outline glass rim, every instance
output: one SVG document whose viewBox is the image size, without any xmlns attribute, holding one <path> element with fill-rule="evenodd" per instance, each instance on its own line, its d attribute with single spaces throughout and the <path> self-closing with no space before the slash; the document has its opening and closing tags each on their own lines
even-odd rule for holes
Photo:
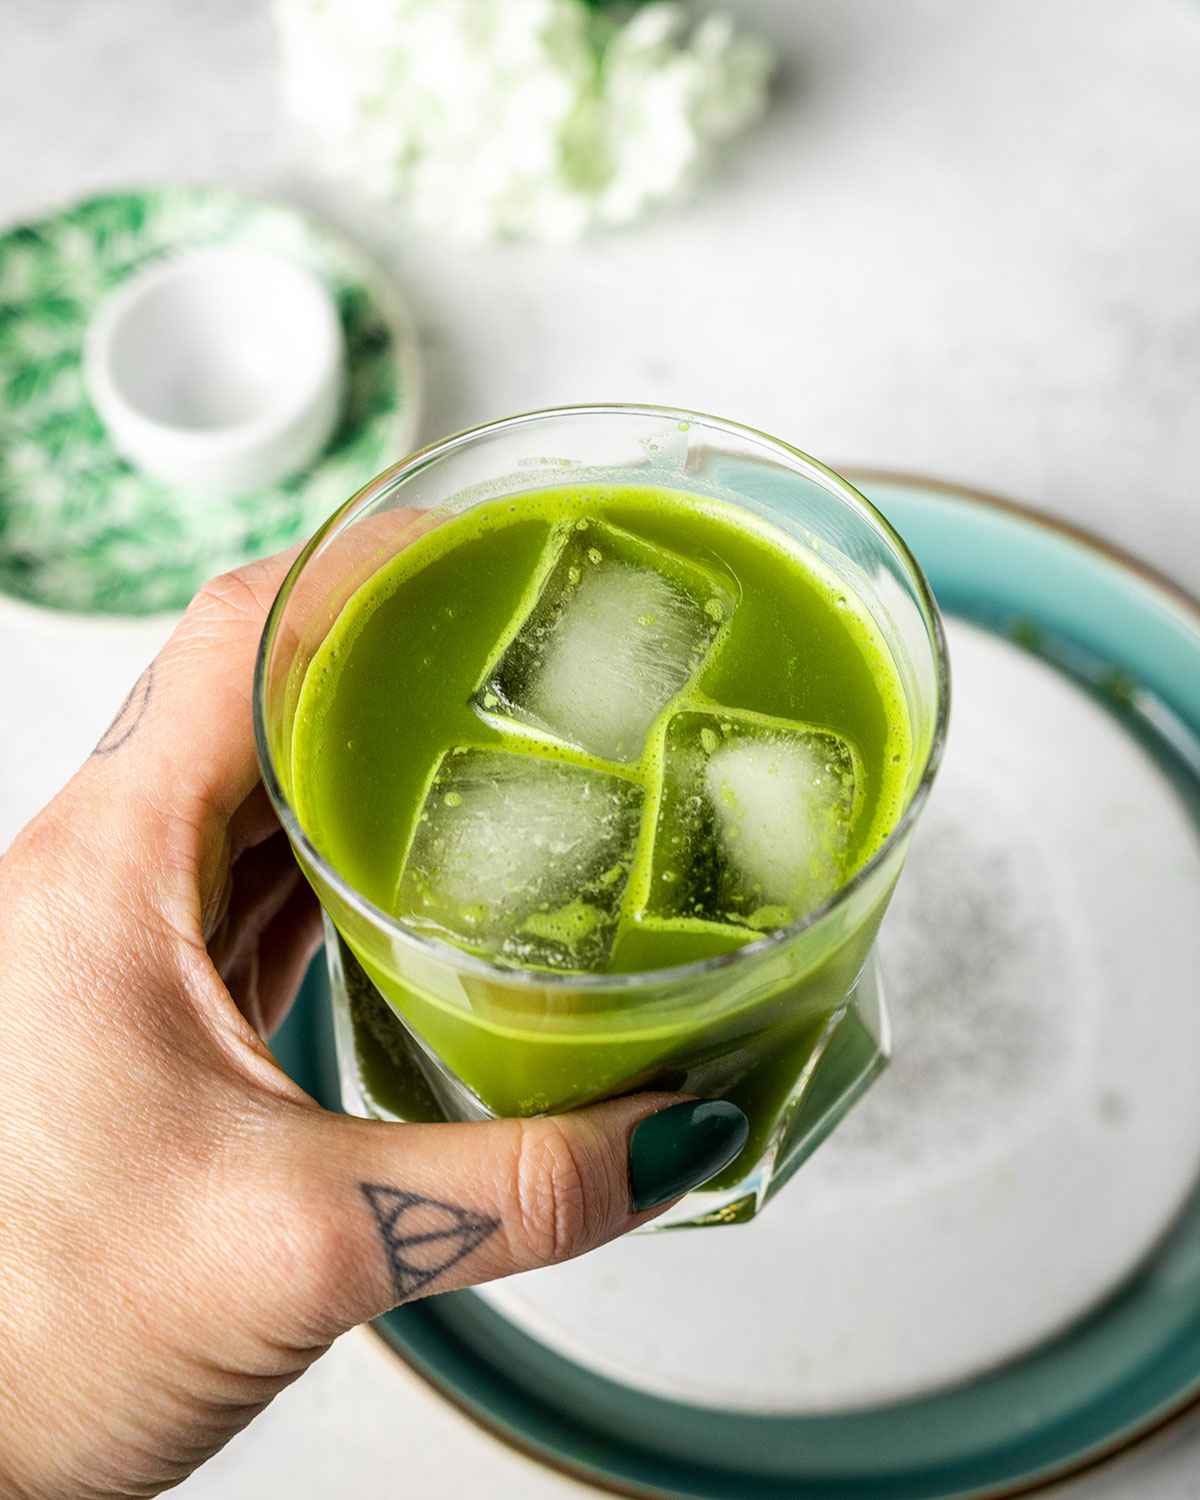
<svg viewBox="0 0 1200 1500">
<path fill-rule="evenodd" d="M 521 988 L 599 991 L 641 988 L 649 984 L 679 981 L 737 967 L 782 948 L 847 904 L 869 881 L 911 830 L 927 799 L 943 756 L 950 707 L 950 666 L 941 614 L 925 574 L 901 535 L 877 507 L 840 474 L 793 445 L 746 424 L 689 409 L 642 403 L 588 403 L 532 410 L 464 429 L 415 450 L 364 483 L 315 530 L 289 569 L 267 614 L 256 655 L 252 697 L 255 743 L 262 778 L 281 825 L 291 841 L 347 905 L 368 922 L 426 957 L 437 959 L 474 976 Z M 747 438 L 804 467 L 882 531 L 909 572 L 933 651 L 936 701 L 933 730 L 917 782 L 893 828 L 873 855 L 820 905 L 794 922 L 727 953 L 666 967 L 629 973 L 579 973 L 512 967 L 493 963 L 439 938 L 416 931 L 363 895 L 324 857 L 309 838 L 285 792 L 276 769 L 265 722 L 266 683 L 269 655 L 290 596 L 310 558 L 353 512 L 457 450 L 498 433 L 559 418 L 620 415 L 639 416 L 699 425 Z"/>
</svg>

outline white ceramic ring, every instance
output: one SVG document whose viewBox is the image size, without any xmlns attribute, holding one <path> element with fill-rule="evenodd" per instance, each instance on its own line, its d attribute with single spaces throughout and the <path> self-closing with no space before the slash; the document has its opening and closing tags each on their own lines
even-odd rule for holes
<svg viewBox="0 0 1200 1500">
<path fill-rule="evenodd" d="M 103 300 L 85 336 L 83 369 L 88 393 L 116 448 L 134 465 L 193 498 L 224 497 L 269 486 L 307 467 L 327 444 L 340 414 L 344 381 L 344 340 L 331 295 L 316 276 L 287 258 L 248 247 L 226 246 L 185 252 L 156 262 L 135 274 Z"/>
</svg>

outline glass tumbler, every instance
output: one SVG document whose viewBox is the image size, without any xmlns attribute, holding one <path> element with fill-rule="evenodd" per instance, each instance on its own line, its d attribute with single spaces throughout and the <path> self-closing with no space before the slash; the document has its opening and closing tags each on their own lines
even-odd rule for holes
<svg viewBox="0 0 1200 1500">
<path fill-rule="evenodd" d="M 874 940 L 940 759 L 948 712 L 948 663 L 937 607 L 918 565 L 886 519 L 844 479 L 791 446 L 738 424 L 681 410 L 635 406 L 589 406 L 537 412 L 475 428 L 419 451 L 372 480 L 325 523 L 293 566 L 268 616 L 259 653 L 254 694 L 256 737 L 265 782 L 301 867 L 324 907 L 342 1103 L 351 1112 L 392 1120 L 471 1119 L 556 1112 L 636 1089 L 661 1088 L 733 1100 L 751 1119 L 749 1142 L 734 1164 L 649 1227 L 738 1223 L 760 1211 L 886 1064 L 890 1040 Z M 410 928 L 346 881 L 301 824 L 292 804 L 292 737 L 299 693 L 308 665 L 351 595 L 404 547 L 435 525 L 487 501 L 562 484 L 647 485 L 715 498 L 771 523 L 813 554 L 871 614 L 894 659 L 912 723 L 913 750 L 902 814 L 886 842 L 824 905 L 790 926 L 721 956 L 653 972 L 576 974 L 499 966 Z"/>
</svg>

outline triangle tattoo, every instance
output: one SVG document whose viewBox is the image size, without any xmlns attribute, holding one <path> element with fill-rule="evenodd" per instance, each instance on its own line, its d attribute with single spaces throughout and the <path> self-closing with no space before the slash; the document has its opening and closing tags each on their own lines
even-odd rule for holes
<svg viewBox="0 0 1200 1500">
<path fill-rule="evenodd" d="M 360 1183 L 360 1187 L 374 1215 L 390 1265 L 398 1303 L 409 1299 L 470 1254 L 499 1227 L 500 1220 L 419 1194 L 370 1183 Z M 422 1209 L 433 1210 L 435 1222 L 440 1217 L 444 1221 L 439 1228 L 417 1229 L 413 1221 L 428 1220 L 429 1216 L 418 1213 Z M 429 1247 L 433 1256 L 422 1254 L 418 1264 L 412 1254 L 419 1247 Z"/>
</svg>

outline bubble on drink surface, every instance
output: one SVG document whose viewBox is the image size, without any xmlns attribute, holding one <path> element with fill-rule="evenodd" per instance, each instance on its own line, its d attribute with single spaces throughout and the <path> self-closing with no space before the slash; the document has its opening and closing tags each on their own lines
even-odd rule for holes
<svg viewBox="0 0 1200 1500">
<path fill-rule="evenodd" d="M 737 603 L 737 583 L 717 564 L 701 563 L 603 522 L 589 521 L 559 532 L 552 543 L 557 551 L 533 607 L 490 667 L 473 701 L 477 709 L 533 728 L 605 760 L 630 763 L 641 756 L 650 727 L 669 702 L 696 677 Z"/>
<path fill-rule="evenodd" d="M 416 829 L 398 882 L 396 908 L 400 918 L 488 958 L 516 965 L 571 970 L 599 969 L 607 959 L 638 833 L 643 793 L 639 787 L 615 775 L 531 754 L 469 747 L 443 756 L 416 823 Z"/>
<path fill-rule="evenodd" d="M 786 926 L 824 903 L 843 881 L 860 780 L 856 752 L 834 733 L 757 715 L 687 712 L 674 715 L 667 728 L 663 786 L 646 907 L 649 914 L 726 922 L 760 932 Z"/>
</svg>

